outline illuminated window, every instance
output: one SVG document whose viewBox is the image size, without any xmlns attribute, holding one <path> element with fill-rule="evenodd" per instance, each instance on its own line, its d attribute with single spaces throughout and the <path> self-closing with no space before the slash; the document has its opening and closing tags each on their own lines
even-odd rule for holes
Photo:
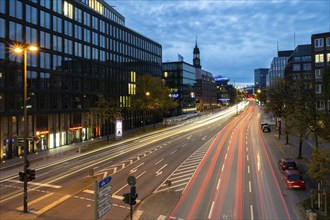
<svg viewBox="0 0 330 220">
<path fill-rule="evenodd" d="M 73 5 L 65 1 L 64 2 L 63 11 L 64 15 L 72 19 L 73 19 Z"/>
<path fill-rule="evenodd" d="M 136 93 L 136 85 L 131 83 L 129 83 L 128 86 L 128 94 L 131 95 L 135 95 Z"/>
<path fill-rule="evenodd" d="M 327 53 L 327 62 L 330 63 L 330 53 Z"/>
<path fill-rule="evenodd" d="M 319 64 L 324 62 L 324 55 L 322 54 L 316 54 L 315 57 L 315 63 L 318 64 Z"/>
<path fill-rule="evenodd" d="M 133 82 L 136 82 L 136 73 L 137 72 L 131 71 L 131 80 L 129 81 Z"/>
<path fill-rule="evenodd" d="M 168 71 L 164 72 L 164 77 L 167 78 L 168 76 L 168 72 L 166 72 Z"/>
</svg>

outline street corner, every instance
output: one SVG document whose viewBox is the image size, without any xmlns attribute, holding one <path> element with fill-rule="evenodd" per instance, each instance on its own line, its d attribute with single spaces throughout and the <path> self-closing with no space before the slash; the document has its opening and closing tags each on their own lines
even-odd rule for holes
<svg viewBox="0 0 330 220">
<path fill-rule="evenodd" d="M 179 201 L 181 194 L 180 192 L 172 191 L 164 191 L 160 192 L 154 193 L 140 202 L 138 206 L 134 211 L 134 214 L 133 219 L 164 219 L 168 217 L 170 213 L 177 203 Z"/>
</svg>

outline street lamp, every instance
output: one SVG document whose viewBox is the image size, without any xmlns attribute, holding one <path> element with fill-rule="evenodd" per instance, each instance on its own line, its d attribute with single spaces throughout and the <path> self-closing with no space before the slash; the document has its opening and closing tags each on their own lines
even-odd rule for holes
<svg viewBox="0 0 330 220">
<path fill-rule="evenodd" d="M 28 125 L 27 104 L 28 99 L 27 94 L 27 53 L 28 51 L 32 52 L 36 52 L 38 51 L 38 47 L 34 45 L 25 45 L 23 46 L 14 46 L 13 50 L 15 55 L 22 55 L 23 53 L 23 91 L 24 89 L 23 96 L 23 102 L 24 122 L 24 171 L 23 180 L 24 184 L 23 191 L 24 196 L 23 201 L 24 209 L 24 213 L 27 213 L 27 174 L 29 163 L 27 159 L 28 143 L 28 129 L 29 123 Z"/>
</svg>

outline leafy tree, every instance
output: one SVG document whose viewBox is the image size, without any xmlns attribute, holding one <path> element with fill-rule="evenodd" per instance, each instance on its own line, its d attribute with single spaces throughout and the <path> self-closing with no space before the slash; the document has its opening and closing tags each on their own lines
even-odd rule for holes
<svg viewBox="0 0 330 220">
<path fill-rule="evenodd" d="M 321 150 L 315 149 L 312 154 L 312 158 L 310 163 L 308 167 L 308 172 L 307 172 L 310 177 L 318 183 L 318 190 L 321 190 L 322 183 L 330 172 L 330 151 L 323 152 L 319 151 Z M 321 204 L 320 203 L 320 195 L 318 195 L 319 199 L 318 200 L 318 206 L 320 209 Z"/>
<path fill-rule="evenodd" d="M 98 97 L 97 95 L 97 100 L 92 108 L 90 108 L 88 115 L 89 121 L 93 128 L 95 128 L 99 126 L 103 126 L 106 130 L 105 132 L 107 135 L 107 140 L 109 140 L 109 134 L 110 130 L 109 128 L 110 124 L 114 124 L 116 120 L 120 119 L 122 118 L 121 114 L 121 110 L 114 104 L 106 100 L 104 96 L 103 95 L 99 95 Z"/>
<path fill-rule="evenodd" d="M 165 86 L 161 78 L 157 77 L 147 74 L 137 77 L 136 86 L 136 94 L 131 97 L 131 109 L 134 111 L 141 111 L 143 118 L 143 129 L 145 132 L 145 127 L 146 113 L 150 111 L 153 115 L 157 112 L 160 111 L 160 112 L 175 108 L 177 105 L 173 99 L 169 97 L 170 92 L 169 87 Z"/>
</svg>

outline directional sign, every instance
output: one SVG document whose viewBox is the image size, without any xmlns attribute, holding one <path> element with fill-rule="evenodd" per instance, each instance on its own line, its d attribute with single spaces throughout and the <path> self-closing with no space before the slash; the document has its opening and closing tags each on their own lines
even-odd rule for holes
<svg viewBox="0 0 330 220">
<path fill-rule="evenodd" d="M 106 185 L 109 184 L 112 179 L 112 178 L 113 177 L 109 176 L 107 177 L 102 180 L 98 182 L 98 185 L 99 189 L 100 189 Z"/>
<path fill-rule="evenodd" d="M 109 204 L 108 204 L 101 208 L 98 212 L 98 217 L 100 217 L 104 215 L 107 211 L 109 211 L 112 205 L 110 202 Z"/>
<path fill-rule="evenodd" d="M 110 191 L 112 187 L 109 185 L 103 188 L 103 189 L 98 192 L 98 194 L 99 198 L 103 197 L 105 195 L 110 192 Z"/>
<path fill-rule="evenodd" d="M 112 197 L 112 195 L 110 194 L 106 196 L 100 199 L 99 199 L 98 203 L 99 207 L 101 207 L 107 203 Z"/>
</svg>

